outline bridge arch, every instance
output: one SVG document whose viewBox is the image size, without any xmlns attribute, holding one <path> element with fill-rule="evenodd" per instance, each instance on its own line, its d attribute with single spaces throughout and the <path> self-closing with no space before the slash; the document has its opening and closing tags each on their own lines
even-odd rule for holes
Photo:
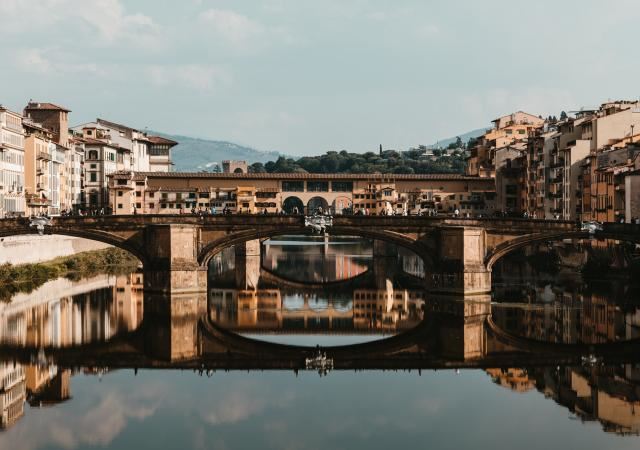
<svg viewBox="0 0 640 450">
<path fill-rule="evenodd" d="M 329 211 L 329 206 L 328 201 L 324 198 L 320 196 L 311 197 L 307 203 L 307 214 L 314 214 L 320 207 L 325 212 Z"/>
<path fill-rule="evenodd" d="M 282 205 L 283 211 L 289 214 L 293 214 L 296 207 L 299 214 L 304 213 L 304 203 L 299 197 L 295 196 L 290 196 L 285 198 Z"/>
<path fill-rule="evenodd" d="M 216 324 L 207 316 L 200 321 L 200 336 L 205 340 L 222 343 L 231 353 L 260 355 L 260 358 L 265 359 L 283 357 L 297 357 L 314 356 L 318 350 L 314 347 L 276 343 L 261 340 L 243 336 Z M 437 328 L 431 320 L 423 320 L 417 326 L 394 335 L 377 340 L 360 343 L 323 347 L 322 350 L 330 357 L 338 357 L 348 355 L 356 355 L 360 358 L 372 355 L 396 354 L 406 352 L 414 352 L 428 342 L 428 338 Z M 202 342 L 203 353 L 207 353 L 207 344 Z"/>
<path fill-rule="evenodd" d="M 76 230 L 71 228 L 51 227 L 47 227 L 46 231 L 46 235 L 60 235 L 86 239 L 110 245 L 121 249 L 133 255 L 140 260 L 143 266 L 147 265 L 149 261 L 148 256 L 144 249 L 130 241 L 124 239 L 120 237 L 107 232 L 101 232 L 94 230 Z M 0 230 L 0 238 L 15 236 L 25 236 L 23 235 L 40 236 L 32 229 L 25 227 L 24 229 Z"/>
<path fill-rule="evenodd" d="M 503 257 L 517 250 L 528 246 L 550 241 L 559 241 L 565 239 L 582 239 L 590 237 L 589 233 L 585 231 L 569 231 L 569 232 L 534 234 L 529 234 L 515 238 L 498 245 L 489 252 L 485 259 L 486 269 L 491 270 L 494 264 Z"/>
<path fill-rule="evenodd" d="M 250 230 L 233 233 L 204 245 L 198 255 L 198 262 L 202 267 L 207 267 L 211 258 L 226 248 L 249 241 L 258 239 L 261 240 L 276 236 L 289 234 L 294 235 L 304 235 L 309 234 L 309 229 L 301 225 L 296 227 L 281 227 L 269 229 Z M 425 265 L 433 264 L 434 260 L 428 248 L 423 242 L 414 239 L 403 234 L 390 231 L 358 228 L 350 227 L 331 227 L 329 235 L 355 236 L 370 239 L 388 242 L 406 248 L 416 254 L 424 261 Z"/>
</svg>

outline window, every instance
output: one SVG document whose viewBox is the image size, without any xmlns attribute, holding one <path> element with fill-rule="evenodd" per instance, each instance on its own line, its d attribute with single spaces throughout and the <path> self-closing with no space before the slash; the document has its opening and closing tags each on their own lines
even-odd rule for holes
<svg viewBox="0 0 640 450">
<path fill-rule="evenodd" d="M 93 182 L 97 182 L 97 173 L 95 172 L 91 172 L 90 175 L 90 181 Z"/>
<path fill-rule="evenodd" d="M 285 192 L 303 192 L 304 190 L 304 182 L 302 181 L 283 181 L 282 184 L 282 191 Z"/>
<path fill-rule="evenodd" d="M 117 193 L 118 197 L 122 197 L 123 195 L 123 191 L 118 191 Z"/>
<path fill-rule="evenodd" d="M 140 191 L 136 191 L 136 197 L 140 197 L 142 196 L 142 192 Z"/>
<path fill-rule="evenodd" d="M 117 185 L 122 186 L 122 185 L 126 185 L 127 184 L 127 180 L 125 179 L 118 179 L 117 181 Z"/>
<path fill-rule="evenodd" d="M 328 192 L 328 182 L 326 181 L 308 181 L 307 184 L 307 191 L 312 192 Z"/>
<path fill-rule="evenodd" d="M 209 192 L 200 192 L 198 196 L 200 197 L 198 198 L 209 198 L 210 195 Z"/>
<path fill-rule="evenodd" d="M 147 194 L 149 198 L 154 198 L 155 194 L 154 192 L 150 192 Z"/>
<path fill-rule="evenodd" d="M 123 208 L 123 204 L 119 203 L 117 206 L 118 209 L 122 209 Z"/>
<path fill-rule="evenodd" d="M 165 209 L 167 208 L 167 204 L 166 203 L 162 203 L 160 207 L 162 208 L 160 209 Z"/>
<path fill-rule="evenodd" d="M 137 209 L 141 209 L 142 208 L 142 204 L 140 203 L 136 203 L 135 205 Z"/>
<path fill-rule="evenodd" d="M 353 189 L 353 182 L 341 182 L 333 181 L 332 184 L 332 191 L 337 192 L 351 192 Z"/>
<path fill-rule="evenodd" d="M 148 208 L 150 209 L 154 209 L 155 206 L 154 203 L 148 203 Z"/>
</svg>

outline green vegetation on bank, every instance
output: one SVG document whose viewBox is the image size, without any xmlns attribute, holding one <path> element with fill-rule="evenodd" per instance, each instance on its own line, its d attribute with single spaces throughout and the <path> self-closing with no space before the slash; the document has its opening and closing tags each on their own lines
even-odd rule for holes
<svg viewBox="0 0 640 450">
<path fill-rule="evenodd" d="M 78 280 L 101 274 L 122 274 L 135 271 L 140 263 L 132 254 L 117 248 L 109 248 L 103 250 L 84 252 L 69 256 L 57 258 L 48 262 L 29 264 L 14 265 L 7 263 L 0 266 L 0 301 L 9 301 L 14 294 L 22 292 L 29 293 L 50 280 L 62 277 L 72 280 Z"/>
<path fill-rule="evenodd" d="M 264 164 L 259 162 L 252 164 L 249 168 L 250 172 L 257 173 L 380 173 L 413 174 L 448 173 L 463 174 L 465 165 L 465 154 L 463 150 L 464 145 L 459 142 L 447 150 L 437 149 L 433 150 L 421 149 L 414 149 L 401 152 L 389 150 L 378 153 L 368 152 L 363 154 L 355 153 L 350 153 L 344 150 L 339 152 L 331 151 L 319 156 L 302 157 L 297 159 L 280 157 L 275 161 L 270 161 Z M 461 144 L 462 148 L 454 147 Z"/>
</svg>

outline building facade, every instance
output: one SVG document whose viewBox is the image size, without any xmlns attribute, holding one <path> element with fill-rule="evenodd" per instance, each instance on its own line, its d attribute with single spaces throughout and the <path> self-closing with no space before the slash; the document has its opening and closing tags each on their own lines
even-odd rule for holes
<svg viewBox="0 0 640 450">
<path fill-rule="evenodd" d="M 0 217 L 23 216 L 26 212 L 26 204 L 24 191 L 25 179 L 25 163 L 24 132 L 22 124 L 22 115 L 0 106 Z"/>
<path fill-rule="evenodd" d="M 312 213 L 320 209 L 338 214 L 349 212 L 365 214 L 441 214 L 452 213 L 458 210 L 459 214 L 487 215 L 492 214 L 495 208 L 495 189 L 493 180 L 459 175 L 359 174 L 289 174 L 269 173 L 253 174 L 231 173 L 149 173 L 117 172 L 109 176 L 109 202 L 114 214 L 176 214 L 193 211 L 221 212 L 225 208 L 232 213 L 274 213 L 287 212 Z"/>
</svg>

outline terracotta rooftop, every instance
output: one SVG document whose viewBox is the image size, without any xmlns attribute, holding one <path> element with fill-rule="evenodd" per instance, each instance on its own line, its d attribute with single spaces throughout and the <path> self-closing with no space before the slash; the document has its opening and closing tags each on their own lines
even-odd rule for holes
<svg viewBox="0 0 640 450">
<path fill-rule="evenodd" d="M 58 110 L 66 112 L 71 112 L 71 110 L 61 106 L 51 103 L 29 102 L 25 109 L 26 110 Z"/>
<path fill-rule="evenodd" d="M 165 138 L 159 136 L 155 136 L 149 135 L 150 136 L 146 136 L 147 140 L 153 144 L 165 144 L 174 146 L 179 144 L 178 143 L 178 142 Z"/>
<path fill-rule="evenodd" d="M 135 175 L 151 178 L 199 178 L 222 179 L 239 179 L 237 180 L 253 179 L 306 180 L 304 179 L 321 180 L 356 180 L 389 181 L 399 180 L 412 181 L 480 181 L 488 184 L 495 182 L 490 178 L 484 178 L 454 174 L 365 174 L 331 173 L 322 174 L 316 173 L 224 173 L 199 172 L 140 172 Z M 110 176 L 119 177 L 130 176 L 128 172 L 115 172 Z"/>
<path fill-rule="evenodd" d="M 109 142 L 103 140 L 85 137 L 84 136 L 83 141 L 88 145 L 98 145 L 110 147 L 115 149 L 122 150 L 129 152 L 131 151 L 131 150 L 114 143 L 107 143 Z"/>
</svg>

